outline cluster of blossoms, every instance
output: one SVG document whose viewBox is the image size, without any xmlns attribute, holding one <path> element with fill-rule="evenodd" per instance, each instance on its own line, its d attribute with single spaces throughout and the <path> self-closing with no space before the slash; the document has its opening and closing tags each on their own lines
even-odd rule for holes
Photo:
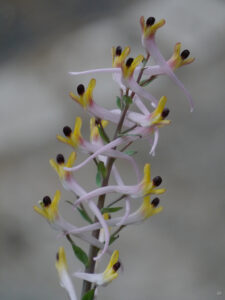
<svg viewBox="0 0 225 300">
<path fill-rule="evenodd" d="M 120 95 L 116 101 L 118 108 L 113 110 L 108 110 L 98 105 L 94 100 L 93 92 L 96 85 L 96 80 L 92 78 L 86 89 L 82 83 L 77 86 L 77 94 L 71 92 L 69 96 L 82 107 L 90 116 L 90 141 L 86 140 L 81 134 L 82 122 L 80 117 L 76 118 L 73 131 L 68 125 L 63 128 L 64 136 L 57 135 L 58 140 L 72 147 L 73 151 L 67 161 L 61 153 L 57 155 L 56 160 L 51 159 L 50 164 L 57 173 L 64 188 L 75 194 L 75 201 L 70 203 L 89 224 L 82 227 L 78 227 L 66 221 L 61 215 L 58 208 L 60 197 L 60 190 L 56 191 L 53 200 L 48 196 L 44 197 L 39 206 L 35 206 L 34 210 L 46 219 L 52 228 L 64 235 L 71 244 L 76 256 L 85 266 L 85 272 L 77 272 L 72 275 L 84 280 L 82 294 L 82 299 L 93 299 L 97 294 L 97 286 L 105 286 L 118 276 L 118 271 L 121 266 L 118 249 L 114 250 L 112 245 L 117 238 L 120 231 L 127 226 L 141 222 L 162 211 L 158 195 L 165 193 L 165 188 L 157 188 L 161 185 L 162 179 L 159 175 L 151 177 L 149 162 L 145 164 L 142 176 L 134 156 L 135 152 L 127 148 L 139 139 L 147 139 L 150 145 L 150 155 L 154 155 L 159 135 L 159 128 L 171 124 L 167 117 L 170 111 L 166 106 L 167 99 L 164 95 L 158 100 L 144 88 L 160 75 L 168 75 L 183 92 L 190 104 L 191 112 L 193 109 L 192 98 L 182 83 L 173 72 L 179 67 L 191 63 L 194 59 L 189 57 L 190 52 L 186 50 L 181 51 L 181 43 L 176 43 L 173 54 L 169 60 L 164 59 L 155 42 L 155 35 L 158 29 L 165 24 L 165 20 L 156 21 L 152 16 L 145 21 L 141 16 L 140 21 L 142 36 L 142 44 L 146 52 L 146 56 L 139 55 L 135 58 L 128 57 L 130 53 L 129 46 L 123 49 L 119 46 L 112 49 L 112 68 L 98 69 L 79 72 L 70 72 L 71 75 L 92 74 L 99 72 L 107 72 L 112 73 L 113 80 L 119 85 Z M 62 286 L 66 289 L 71 300 L 78 299 L 68 270 L 64 248 L 62 246 L 57 253 L 56 265 Z M 91 191 L 87 190 L 76 181 L 74 173 L 90 162 L 94 162 L 97 169 L 96 182 L 97 188 Z M 136 178 L 136 185 L 126 185 L 118 169 L 114 163 L 116 159 L 125 160 L 130 164 Z M 96 261 L 101 259 L 105 253 L 111 257 L 104 273 L 95 273 Z M 81 239 L 90 245 L 89 256 L 79 247 L 75 243 L 71 236 Z M 75 165 L 76 151 L 85 153 L 87 157 L 82 163 Z M 105 130 L 109 121 L 115 125 L 115 132 L 111 139 Z M 131 201 L 140 201 L 140 207 L 135 211 L 131 211 Z M 113 213 L 120 211 L 124 208 L 124 213 L 117 217 L 112 217 Z M 152 66 L 146 65 L 151 57 L 156 64 Z M 110 177 L 111 173 L 116 184 L 110 186 Z M 116 194 L 116 198 L 112 199 L 112 194 Z M 135 107 L 138 112 L 131 110 Z M 121 206 L 114 206 L 121 202 Z M 114 226 L 115 231 L 111 232 Z"/>
</svg>

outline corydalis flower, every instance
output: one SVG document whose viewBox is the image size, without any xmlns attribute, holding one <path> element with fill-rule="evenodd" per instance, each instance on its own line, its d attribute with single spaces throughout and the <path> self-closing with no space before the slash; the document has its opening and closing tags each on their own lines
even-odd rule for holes
<svg viewBox="0 0 225 300">
<path fill-rule="evenodd" d="M 142 46 L 146 49 L 147 53 L 151 55 L 156 63 L 161 67 L 158 71 L 158 74 L 167 74 L 181 89 L 184 93 L 190 103 L 191 111 L 193 111 L 193 102 L 192 98 L 190 94 L 183 84 L 177 77 L 173 71 L 177 67 L 182 65 L 181 63 L 175 64 L 171 61 L 177 60 L 177 50 L 179 50 L 179 47 L 175 46 L 175 52 L 176 58 L 175 60 L 174 54 L 170 61 L 166 63 L 166 61 L 159 50 L 155 42 L 155 35 L 158 29 L 162 27 L 165 23 L 164 19 L 159 20 L 161 21 L 155 22 L 155 17 L 150 17 L 145 21 L 143 15 L 140 19 L 140 23 L 142 32 Z M 189 50 L 188 53 L 185 49 L 185 52 L 180 56 L 181 60 L 185 60 L 189 54 Z M 156 75 L 151 73 L 151 69 L 145 71 L 145 74 L 148 74 L 152 76 Z M 190 63 L 195 59 L 191 59 L 185 64 Z"/>
<path fill-rule="evenodd" d="M 67 162 L 65 162 L 65 158 L 62 154 L 58 154 L 56 158 L 56 161 L 52 159 L 49 160 L 50 164 L 57 173 L 62 184 L 65 189 L 71 191 L 77 195 L 80 196 L 85 194 L 86 193 L 84 189 L 77 183 L 73 177 L 71 172 L 66 170 L 65 171 L 65 167 L 70 168 L 73 166 L 76 159 L 76 153 L 72 152 L 69 157 Z"/>
<path fill-rule="evenodd" d="M 77 298 L 73 284 L 71 279 L 68 273 L 68 269 L 65 251 L 63 247 L 60 247 L 57 253 L 56 257 L 56 261 L 55 266 L 58 272 L 60 280 L 60 284 L 67 292 L 70 299 L 71 300 L 77 300 Z"/>
<path fill-rule="evenodd" d="M 98 105 L 93 99 L 93 91 L 96 85 L 96 81 L 95 79 L 91 79 L 88 86 L 87 90 L 85 92 L 85 88 L 83 84 L 78 85 L 77 90 L 78 95 L 77 95 L 72 92 L 70 93 L 70 97 L 83 107 L 91 116 L 95 116 L 97 118 L 108 120 L 114 123 L 118 123 L 119 121 L 120 116 L 116 115 L 104 108 Z M 132 123 L 125 121 L 124 124 L 126 126 L 132 126 Z"/>
<path fill-rule="evenodd" d="M 161 212 L 164 208 L 161 206 L 159 206 L 160 200 L 158 197 L 155 198 L 151 201 L 150 195 L 143 197 L 143 200 L 141 206 L 134 212 L 128 215 L 123 224 L 125 226 L 134 224 L 138 224 L 146 220 L 152 216 L 157 214 Z M 95 230 L 101 228 L 101 224 L 99 223 L 95 223 L 93 224 L 81 227 L 76 229 L 76 231 L 69 233 L 76 233 L 87 232 Z M 108 226 L 112 227 L 115 226 L 120 226 L 117 224 L 122 222 L 121 221 L 123 217 L 116 217 L 110 219 L 106 221 Z"/>
<path fill-rule="evenodd" d="M 119 261 L 119 254 L 118 250 L 115 250 L 112 255 L 108 265 L 107 266 L 104 272 L 96 274 L 86 273 L 78 272 L 74 273 L 74 276 L 82 279 L 96 284 L 100 286 L 105 286 L 109 284 L 111 282 L 118 277 L 118 271 L 121 265 Z"/>
<path fill-rule="evenodd" d="M 76 206 L 83 202 L 85 202 L 94 199 L 94 198 L 107 193 L 115 193 L 113 192 L 119 193 L 125 195 L 129 195 L 133 198 L 136 198 L 150 194 L 160 194 L 165 192 L 165 189 L 155 189 L 161 184 L 162 180 L 163 179 L 159 176 L 154 177 L 151 181 L 150 174 L 150 165 L 146 164 L 144 168 L 144 176 L 142 181 L 136 185 L 129 186 L 123 185 L 117 185 L 101 187 L 97 189 L 90 192 L 76 200 L 75 204 Z"/>
<path fill-rule="evenodd" d="M 108 253 L 112 253 L 110 250 L 106 249 L 105 250 L 106 246 L 100 242 L 97 239 L 90 235 L 88 235 L 84 233 L 78 233 L 77 230 L 78 228 L 65 220 L 59 213 L 58 205 L 60 200 L 61 194 L 59 190 L 57 190 L 53 199 L 52 201 L 49 196 L 45 196 L 42 201 L 39 202 L 40 206 L 41 207 L 35 206 L 34 205 L 34 210 L 39 214 L 46 219 L 50 226 L 55 230 L 59 231 L 64 234 L 71 232 L 75 237 L 79 237 L 79 238 L 100 249 L 104 249 L 104 253 L 106 250 Z"/>
<path fill-rule="evenodd" d="M 90 123 L 91 130 L 90 137 L 91 143 L 87 141 L 83 138 L 81 133 L 82 121 L 81 117 L 77 117 L 75 123 L 73 132 L 70 127 L 66 126 L 63 129 L 65 137 L 57 135 L 58 140 L 71 146 L 75 149 L 80 149 L 82 152 L 91 154 L 101 149 L 103 145 L 102 140 L 99 134 L 98 125 L 96 125 L 95 118 L 91 118 Z M 128 160 L 132 165 L 138 179 L 140 178 L 139 170 L 137 165 L 134 159 L 130 156 L 117 150 L 109 149 L 102 154 L 107 156 L 112 157 Z M 62 167 L 68 167 L 61 163 L 56 165 L 56 163 L 51 159 L 50 163 L 56 170 L 60 170 L 60 175 L 62 172 L 62 177 L 67 174 L 63 173 Z M 98 122 L 101 122 L 103 129 L 107 125 L 107 121 L 103 120 Z M 67 177 L 67 182 L 68 181 L 72 179 Z M 74 164 L 75 157 L 73 162 Z"/>
</svg>

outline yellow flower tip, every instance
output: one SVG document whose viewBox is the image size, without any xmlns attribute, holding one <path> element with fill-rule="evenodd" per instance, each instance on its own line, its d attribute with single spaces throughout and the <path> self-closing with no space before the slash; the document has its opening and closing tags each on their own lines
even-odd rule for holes
<svg viewBox="0 0 225 300">
<path fill-rule="evenodd" d="M 68 268 L 66 256 L 65 251 L 63 247 L 60 247 L 56 255 L 56 261 L 55 266 L 59 274 L 64 270 L 68 270 Z"/>
<path fill-rule="evenodd" d="M 174 51 L 172 56 L 168 61 L 168 65 L 174 70 L 175 70 L 180 67 L 184 65 L 186 65 L 192 63 L 195 59 L 196 58 L 189 57 L 190 53 L 191 52 L 187 49 L 183 50 L 180 54 L 181 47 L 181 43 L 176 43 L 174 47 Z"/>
<path fill-rule="evenodd" d="M 76 159 L 76 152 L 72 152 L 69 157 L 67 163 L 65 165 L 66 167 L 71 168 L 73 166 Z"/>
<path fill-rule="evenodd" d="M 109 213 L 104 213 L 103 216 L 104 219 L 107 220 L 111 219 L 111 217 Z"/>
<path fill-rule="evenodd" d="M 162 97 L 161 97 L 158 104 L 156 108 L 153 112 L 150 117 L 150 124 L 152 125 L 156 125 L 159 127 L 161 126 L 170 124 L 170 121 L 164 119 L 169 115 L 169 111 L 170 112 L 168 108 L 165 108 L 166 102 L 167 102 L 167 98 L 164 96 Z"/>
<path fill-rule="evenodd" d="M 138 55 L 135 59 L 131 58 L 131 57 L 127 59 L 126 63 L 124 62 L 123 61 L 122 67 L 123 77 L 126 78 L 131 78 L 133 75 L 134 71 L 139 64 L 144 60 L 144 56 L 142 55 Z"/>
<path fill-rule="evenodd" d="M 69 157 L 67 162 L 65 164 L 65 159 L 63 155 L 62 154 L 58 154 L 55 161 L 52 159 L 50 159 L 49 163 L 57 173 L 60 179 L 63 180 L 70 176 L 70 171 L 68 171 L 64 170 L 64 166 L 65 167 L 71 168 L 73 166 L 76 159 L 76 152 L 72 152 Z"/>
<path fill-rule="evenodd" d="M 57 190 L 52 202 L 51 199 L 49 196 L 45 196 L 41 202 L 40 201 L 40 205 L 41 207 L 34 206 L 34 211 L 41 215 L 42 216 L 48 221 L 52 223 L 58 218 L 58 205 L 60 200 L 61 194 L 59 190 Z"/>
<path fill-rule="evenodd" d="M 125 60 L 129 54 L 130 53 L 130 49 L 129 47 L 125 47 L 123 51 L 122 50 L 121 46 L 117 46 L 116 48 L 114 47 L 112 47 L 112 65 L 113 67 L 118 68 L 122 66 L 122 64 Z"/>
<path fill-rule="evenodd" d="M 160 201 L 159 198 L 154 198 L 151 202 L 150 197 L 151 196 L 147 196 L 145 197 L 144 197 L 142 205 L 140 209 L 142 217 L 145 219 L 146 219 L 156 214 L 157 214 L 162 211 L 163 207 L 159 206 L 158 206 Z"/>
<path fill-rule="evenodd" d="M 142 33 L 143 34 L 145 39 L 148 39 L 153 37 L 158 29 L 162 27 L 166 23 L 165 19 L 161 19 L 160 21 L 156 22 L 154 17 L 150 17 L 145 21 L 144 17 L 143 16 L 140 18 L 140 22 Z"/>
<path fill-rule="evenodd" d="M 84 108 L 86 108 L 84 101 L 83 96 L 77 97 L 79 96 L 77 96 L 72 92 L 70 92 L 69 95 L 71 98 Z"/>
<path fill-rule="evenodd" d="M 121 265 L 121 263 L 119 261 L 119 251 L 117 250 L 115 250 L 112 255 L 110 259 L 109 263 L 103 274 L 103 279 L 105 283 L 106 284 L 110 282 L 116 278 L 118 277 L 118 272 L 117 272 Z"/>
<path fill-rule="evenodd" d="M 144 181 L 148 183 L 149 183 L 151 179 L 150 178 L 150 170 L 151 172 L 150 168 L 150 164 L 148 163 L 146 163 L 144 167 Z"/>
<path fill-rule="evenodd" d="M 66 138 L 59 135 L 56 136 L 56 137 L 58 141 L 59 141 L 66 144 L 71 145 L 71 139 L 70 138 Z"/>
</svg>

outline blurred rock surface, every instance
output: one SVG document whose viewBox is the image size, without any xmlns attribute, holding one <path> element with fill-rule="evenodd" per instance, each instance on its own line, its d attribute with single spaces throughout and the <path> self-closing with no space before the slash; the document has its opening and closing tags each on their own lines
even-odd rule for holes
<svg viewBox="0 0 225 300">
<path fill-rule="evenodd" d="M 143 14 L 166 18 L 167 23 L 157 36 L 157 41 L 165 57 L 169 57 L 176 41 L 182 42 L 184 48 L 189 48 L 197 60 L 194 64 L 178 72 L 180 78 L 189 89 L 195 100 L 195 110 L 192 115 L 183 94 L 166 78 L 158 79 L 150 90 L 157 98 L 167 94 L 171 113 L 172 125 L 162 130 L 156 156 L 150 159 L 143 144 L 137 146 L 139 153 L 138 158 L 142 167 L 147 160 L 151 162 L 154 174 L 162 175 L 167 192 L 162 201 L 165 208 L 163 213 L 144 224 L 127 229 L 118 243 L 125 269 L 119 280 L 100 292 L 100 299 L 130 299 L 205 300 L 218 299 L 218 291 L 224 293 L 225 273 L 223 264 L 225 249 L 224 152 L 225 146 L 224 89 L 225 3 L 221 1 L 200 0 L 194 1 L 163 0 L 148 2 L 122 1 L 120 8 L 118 2 L 99 1 L 67 2 L 65 12 L 60 10 L 64 2 L 59 0 L 30 2 L 2 1 L 0 19 L 6 28 L 0 27 L 2 62 L 0 73 L 0 163 L 1 216 L 0 221 L 1 264 L 0 275 L 0 299 L 64 299 L 64 292 L 59 286 L 54 264 L 57 247 L 67 243 L 61 238 L 57 238 L 45 222 L 33 212 L 32 207 L 46 194 L 53 195 L 56 189 L 61 187 L 47 160 L 60 152 L 69 153 L 69 148 L 56 142 L 55 137 L 64 125 L 72 125 L 77 115 L 84 116 L 82 110 L 68 98 L 68 92 L 81 82 L 87 83 L 90 77 L 69 77 L 68 71 L 111 66 L 110 49 L 112 45 L 131 45 L 133 57 L 141 52 L 138 18 Z M 110 76 L 98 75 L 95 96 L 98 102 L 109 108 L 113 107 L 117 89 Z M 69 271 L 73 272 L 81 267 L 73 258 L 73 252 L 67 247 L 68 257 L 71 263 Z M 79 183 L 87 182 L 87 168 L 77 174 Z M 73 221 L 74 217 L 65 204 L 61 203 L 62 213 Z M 69 193 L 63 192 L 63 199 L 73 199 Z M 76 215 L 75 223 L 79 224 L 80 217 Z M 81 283 L 75 280 L 78 292 Z M 91 167 L 89 182 L 94 174 Z M 84 134 L 88 135 L 88 124 Z"/>
</svg>

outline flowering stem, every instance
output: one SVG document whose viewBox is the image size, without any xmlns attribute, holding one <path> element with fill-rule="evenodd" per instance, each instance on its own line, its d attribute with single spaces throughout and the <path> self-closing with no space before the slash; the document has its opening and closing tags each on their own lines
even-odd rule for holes
<svg viewBox="0 0 225 300">
<path fill-rule="evenodd" d="M 99 250 L 98 248 L 94 246 L 90 246 L 89 251 L 89 267 L 88 265 L 85 269 L 85 273 L 94 273 L 95 266 L 96 262 L 93 258 L 96 257 Z M 107 186 L 108 184 L 109 179 L 112 167 L 115 160 L 115 158 L 109 158 L 108 162 L 107 163 L 107 174 L 102 183 L 102 187 Z M 81 297 L 83 297 L 85 293 L 89 291 L 91 288 L 91 283 L 87 281 L 84 280 L 83 282 L 82 291 Z M 100 211 L 104 206 L 105 198 L 106 194 L 104 194 L 99 196 L 98 203 L 97 205 Z M 100 229 L 93 231 L 92 236 L 96 238 L 97 240 L 99 237 Z M 99 221 L 98 220 L 95 216 L 95 222 Z"/>
<path fill-rule="evenodd" d="M 94 273 L 96 261 L 93 258 L 97 256 L 99 249 L 96 247 L 91 245 L 89 249 L 89 264 L 85 269 L 85 273 Z M 125 106 L 120 118 L 114 134 L 113 139 L 114 140 L 117 138 L 120 133 L 124 123 L 125 117 L 130 105 L 127 103 Z M 108 185 L 109 180 L 113 164 L 115 162 L 115 158 L 109 156 L 106 167 L 107 172 L 106 176 L 103 180 L 101 186 L 104 187 Z M 91 282 L 85 281 L 84 279 L 82 289 L 81 298 L 90 290 L 92 285 Z M 97 206 L 100 211 L 104 206 L 106 194 L 104 194 L 99 196 Z M 148 53 L 147 56 L 143 64 L 143 68 L 141 69 L 137 79 L 137 83 L 139 83 L 143 74 L 144 70 L 144 68 L 150 56 Z M 92 231 L 92 236 L 96 238 L 97 239 L 99 239 L 100 229 L 99 229 Z M 113 234 L 114 237 L 119 231 L 125 227 L 126 226 L 122 225 Z M 134 97 L 135 93 L 133 91 L 130 98 Z M 99 221 L 98 220 L 95 216 L 95 222 Z M 128 96 L 129 89 L 127 89 L 128 90 L 126 92 Z M 122 198 L 121 199 L 117 199 L 117 201 L 121 200 Z M 100 121 L 100 125 L 101 127 L 101 123 Z M 103 127 L 100 128 L 103 129 Z M 116 148 L 115 146 L 114 149 Z"/>
</svg>

